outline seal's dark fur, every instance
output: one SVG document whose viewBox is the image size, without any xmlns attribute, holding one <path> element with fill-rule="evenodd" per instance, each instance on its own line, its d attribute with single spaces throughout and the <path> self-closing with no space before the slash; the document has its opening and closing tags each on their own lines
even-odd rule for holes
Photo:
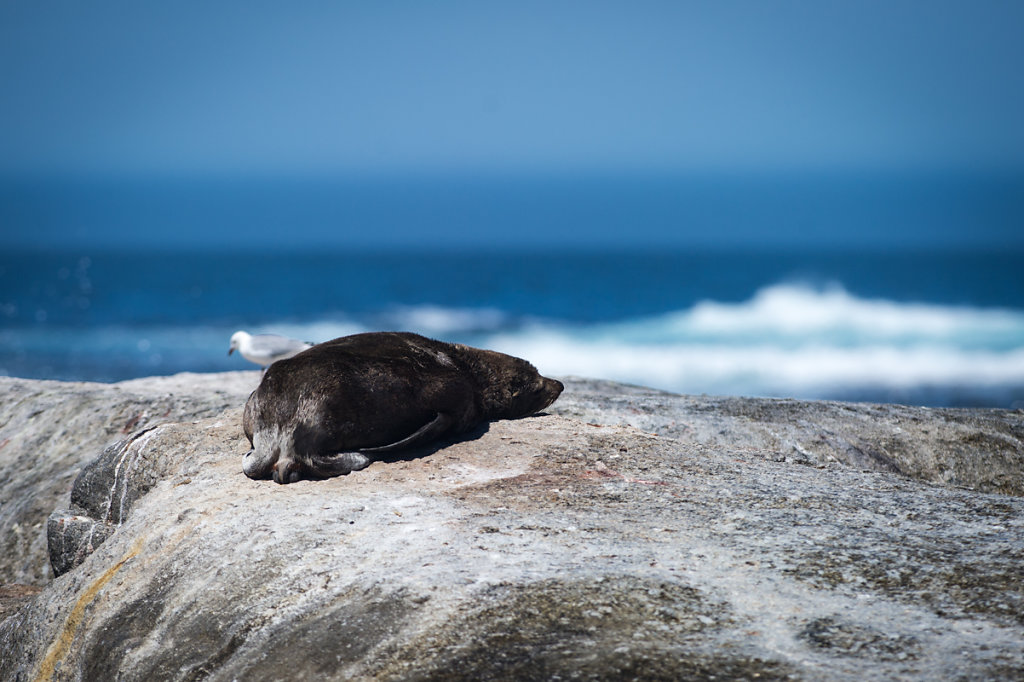
<svg viewBox="0 0 1024 682">
<path fill-rule="evenodd" d="M 524 360 L 501 353 L 437 341 L 413 333 L 383 332 L 346 336 L 317 345 L 293 357 L 272 364 L 244 407 L 243 428 L 253 448 L 243 461 L 243 469 L 250 478 L 271 478 L 284 484 L 305 476 L 326 477 L 365 467 L 372 460 L 367 454 L 399 450 L 465 431 L 485 421 L 528 416 L 550 405 L 564 389 L 560 382 L 540 376 L 536 369 Z"/>
</svg>

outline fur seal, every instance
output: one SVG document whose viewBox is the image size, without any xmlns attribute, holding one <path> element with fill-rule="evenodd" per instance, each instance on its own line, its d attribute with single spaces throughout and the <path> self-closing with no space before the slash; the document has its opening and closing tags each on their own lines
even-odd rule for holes
<svg viewBox="0 0 1024 682">
<path fill-rule="evenodd" d="M 243 457 L 243 471 L 249 478 L 288 483 L 304 478 L 323 478 L 340 475 L 369 466 L 375 454 L 401 450 L 469 430 L 484 421 L 525 417 L 550 405 L 564 389 L 561 382 L 541 376 L 528 361 L 502 353 L 438 341 L 408 332 L 372 332 L 342 337 L 313 346 L 295 356 L 272 363 L 245 405 L 242 427 L 253 449 Z"/>
</svg>

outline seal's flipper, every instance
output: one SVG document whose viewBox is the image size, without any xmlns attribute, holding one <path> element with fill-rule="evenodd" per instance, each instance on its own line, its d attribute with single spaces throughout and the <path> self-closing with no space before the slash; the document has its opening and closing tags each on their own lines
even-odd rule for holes
<svg viewBox="0 0 1024 682">
<path fill-rule="evenodd" d="M 409 436 L 394 443 L 388 445 L 370 448 L 362 448 L 359 452 L 370 453 L 384 453 L 402 450 L 417 444 L 428 442 L 437 438 L 451 427 L 453 421 L 452 417 L 444 413 L 438 413 L 434 419 Z"/>
<path fill-rule="evenodd" d="M 254 447 L 243 456 L 243 462 L 242 466 L 244 474 L 252 479 L 262 479 L 271 478 L 273 468 L 277 460 L 277 455 L 272 455 L 267 448 L 258 453 Z"/>
<path fill-rule="evenodd" d="M 348 474 L 352 471 L 360 470 L 368 466 L 373 460 L 358 452 L 343 452 L 332 455 L 314 457 L 307 468 L 316 475 L 324 478 Z"/>
<path fill-rule="evenodd" d="M 309 470 L 317 476 L 328 477 L 343 475 L 365 468 L 374 460 L 365 453 L 385 453 L 407 448 L 416 444 L 433 440 L 449 429 L 454 420 L 448 415 L 443 413 L 438 413 L 434 419 L 407 437 L 397 442 L 387 445 L 378 447 L 361 449 L 356 452 L 341 452 L 329 455 L 313 457 L 308 466 Z"/>
</svg>

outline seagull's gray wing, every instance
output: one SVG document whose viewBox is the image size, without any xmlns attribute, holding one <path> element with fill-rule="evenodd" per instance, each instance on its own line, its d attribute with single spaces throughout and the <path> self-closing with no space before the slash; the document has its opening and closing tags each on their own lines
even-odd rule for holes
<svg viewBox="0 0 1024 682">
<path fill-rule="evenodd" d="M 305 349 L 309 344 L 298 340 L 274 334 L 258 334 L 252 336 L 250 344 L 253 351 L 272 356 L 298 352 Z"/>
</svg>

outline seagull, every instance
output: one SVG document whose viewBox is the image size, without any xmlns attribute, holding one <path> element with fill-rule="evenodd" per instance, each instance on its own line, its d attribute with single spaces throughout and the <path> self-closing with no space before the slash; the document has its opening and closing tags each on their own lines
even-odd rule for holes
<svg viewBox="0 0 1024 682">
<path fill-rule="evenodd" d="M 264 370 L 274 362 L 291 357 L 313 346 L 312 344 L 274 334 L 263 334 L 251 335 L 244 331 L 237 331 L 231 336 L 228 356 L 237 349 L 246 360 L 261 366 Z"/>
</svg>

